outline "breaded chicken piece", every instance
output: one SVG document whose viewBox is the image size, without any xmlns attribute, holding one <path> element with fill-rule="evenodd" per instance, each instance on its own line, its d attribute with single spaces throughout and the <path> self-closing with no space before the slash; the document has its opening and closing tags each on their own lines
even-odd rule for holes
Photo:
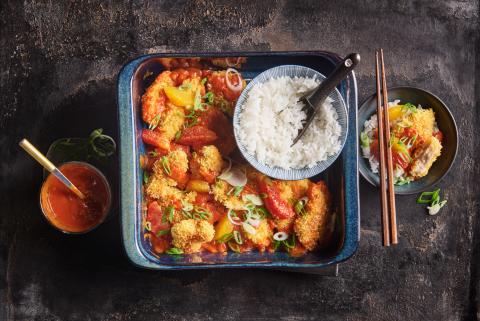
<svg viewBox="0 0 480 321">
<path fill-rule="evenodd" d="M 417 108 L 416 112 L 411 113 L 408 117 L 412 124 L 412 128 L 417 132 L 420 137 L 426 140 L 431 137 L 433 132 L 435 121 L 435 117 L 434 113 L 432 109 L 421 109 Z"/>
<path fill-rule="evenodd" d="M 160 132 L 167 140 L 172 141 L 175 137 L 176 133 L 181 130 L 183 125 L 185 121 L 185 114 L 184 109 L 173 104 L 168 102 L 166 105 L 167 108 L 161 117 L 158 125 L 155 130 Z"/>
<path fill-rule="evenodd" d="M 329 210 L 331 199 L 330 194 L 326 185 L 322 180 L 316 184 L 311 184 L 307 192 L 309 200 L 306 205 L 306 214 L 297 218 L 294 225 L 294 229 L 300 242 L 306 249 L 310 251 L 316 248 L 318 244 L 327 240 L 329 236 L 328 227 L 330 216 Z"/>
<path fill-rule="evenodd" d="M 173 151 L 166 155 L 170 169 L 175 168 L 182 172 L 186 173 L 188 170 L 188 156 L 183 150 L 179 149 Z M 156 175 L 162 176 L 166 174 L 163 164 L 161 159 L 158 159 L 153 166 L 153 170 Z"/>
<path fill-rule="evenodd" d="M 178 183 L 178 187 L 182 189 L 184 188 L 189 179 L 188 170 L 188 157 L 186 153 L 182 149 L 178 149 L 172 151 L 166 155 L 166 159 L 161 158 L 156 161 L 153 166 L 153 172 L 157 175 L 161 176 L 163 175 L 173 179 Z"/>
<path fill-rule="evenodd" d="M 290 203 L 292 203 L 305 196 L 308 189 L 310 183 L 308 179 L 302 179 L 304 180 L 284 181 L 275 181 L 276 186 L 277 186 L 280 192 L 282 199 Z"/>
<path fill-rule="evenodd" d="M 417 178 L 423 177 L 427 175 L 429 170 L 435 161 L 441 153 L 442 146 L 439 140 L 435 137 L 431 136 L 427 141 L 416 149 L 413 156 L 413 160 L 410 171 L 410 175 Z"/>
<path fill-rule="evenodd" d="M 183 192 L 179 189 L 175 187 L 177 184 L 174 180 L 161 175 L 154 175 L 150 180 L 147 185 L 146 190 L 147 195 L 152 198 L 160 201 L 161 204 L 167 204 L 173 201 L 180 201 L 183 196 Z"/>
<path fill-rule="evenodd" d="M 251 234 L 245 231 L 246 230 L 243 231 L 246 238 L 250 240 L 256 245 L 260 247 L 259 250 L 263 250 L 270 245 L 273 235 L 273 231 L 270 226 L 267 220 L 266 221 L 265 219 L 260 221 L 260 225 L 256 228 L 256 232 L 255 234 Z"/>
<path fill-rule="evenodd" d="M 166 107 L 166 103 L 167 99 L 164 92 L 164 88 L 169 86 L 173 86 L 174 82 L 171 78 L 171 71 L 166 71 L 162 72 L 148 88 L 142 97 L 142 118 L 147 124 L 151 124 L 156 117 L 162 117 L 164 111 Z"/>
<path fill-rule="evenodd" d="M 226 182 L 222 180 L 218 180 L 212 187 L 211 193 L 214 195 L 214 199 L 218 202 L 222 203 L 226 208 L 234 210 L 244 210 L 247 202 L 243 200 L 240 196 L 236 196 L 230 192 L 233 187 Z"/>
<path fill-rule="evenodd" d="M 174 225 L 171 229 L 172 240 L 172 244 L 176 247 L 183 250 L 185 254 L 186 253 L 192 253 L 199 252 L 201 248 L 202 243 L 212 241 L 214 236 L 215 232 L 213 225 L 206 221 L 202 220 L 187 219 L 180 222 Z"/>
<path fill-rule="evenodd" d="M 221 155 L 217 148 L 213 145 L 208 145 L 203 147 L 197 152 L 193 153 L 193 156 L 190 165 L 191 170 L 193 179 L 203 179 L 209 183 L 213 183 L 218 175 L 220 175 L 223 165 L 223 160 Z"/>
<path fill-rule="evenodd" d="M 288 181 L 275 181 L 274 183 L 279 188 L 281 198 L 291 204 L 294 205 L 295 202 L 306 195 L 310 182 L 307 178 L 302 180 Z M 278 231 L 282 231 L 290 234 L 295 218 L 296 217 L 292 217 L 287 219 L 281 219 L 275 218 L 276 226 Z"/>
</svg>

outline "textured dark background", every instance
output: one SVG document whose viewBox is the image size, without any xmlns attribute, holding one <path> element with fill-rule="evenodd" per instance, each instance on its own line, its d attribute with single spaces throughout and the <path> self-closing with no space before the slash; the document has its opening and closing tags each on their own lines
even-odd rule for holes
<svg viewBox="0 0 480 321">
<path fill-rule="evenodd" d="M 345 1 L 145 1 L 16 1 L 1 0 L 0 8 L 0 320 L 388 320 L 475 320 L 479 315 L 480 274 L 479 169 L 479 86 L 478 1 Z M 455 166 L 439 185 L 448 200 L 448 206 L 437 216 L 429 217 L 412 196 L 398 196 L 400 245 L 386 250 L 380 246 L 378 199 L 375 189 L 361 179 L 361 245 L 355 256 L 340 267 L 340 277 L 325 277 L 259 270 L 223 270 L 176 272 L 155 272 L 136 269 L 125 259 L 120 241 L 118 216 L 87 236 L 73 237 L 65 236 L 48 226 L 41 216 L 38 204 L 38 193 L 42 178 L 41 169 L 19 149 L 17 143 L 25 136 L 44 150 L 57 137 L 85 135 L 93 128 L 102 127 L 116 136 L 116 77 L 123 64 L 140 54 L 155 52 L 249 50 L 328 50 L 343 54 L 355 51 L 362 53 L 363 60 L 357 72 L 361 101 L 373 92 L 373 49 L 382 46 L 386 51 L 390 85 L 415 85 L 436 93 L 449 105 L 458 123 L 461 143 Z"/>
</svg>

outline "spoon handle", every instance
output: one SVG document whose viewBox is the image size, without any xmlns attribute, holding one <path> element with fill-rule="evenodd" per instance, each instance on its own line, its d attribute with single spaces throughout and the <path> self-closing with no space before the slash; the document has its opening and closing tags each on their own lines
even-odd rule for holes
<svg viewBox="0 0 480 321">
<path fill-rule="evenodd" d="M 19 144 L 22 148 L 47 170 L 52 173 L 56 168 L 56 166 L 49 160 L 36 148 L 26 139 L 22 139 Z"/>
<path fill-rule="evenodd" d="M 319 86 L 318 88 L 308 99 L 312 106 L 316 109 L 326 98 L 345 77 L 357 66 L 360 61 L 360 55 L 357 53 L 352 53 L 347 56 L 344 59 L 334 70 Z"/>
<path fill-rule="evenodd" d="M 46 169 L 56 177 L 71 190 L 81 199 L 85 199 L 85 195 L 81 191 L 49 160 L 35 147 L 26 139 L 22 139 L 19 144 L 22 148 Z"/>
</svg>

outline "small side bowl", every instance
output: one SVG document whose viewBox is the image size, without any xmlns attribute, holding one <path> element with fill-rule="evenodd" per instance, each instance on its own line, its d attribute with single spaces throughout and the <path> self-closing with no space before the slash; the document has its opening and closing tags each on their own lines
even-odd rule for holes
<svg viewBox="0 0 480 321">
<path fill-rule="evenodd" d="M 458 148 L 458 132 L 456 123 L 450 111 L 443 101 L 433 94 L 425 90 L 414 87 L 395 87 L 388 89 L 388 97 L 390 102 L 398 99 L 402 103 L 409 102 L 415 105 L 420 105 L 425 108 L 431 108 L 434 112 L 438 127 L 443 134 L 442 151 L 439 157 L 432 166 L 427 175 L 420 179 L 401 186 L 395 186 L 395 194 L 412 194 L 421 192 L 429 188 L 436 183 L 446 175 L 454 162 Z M 358 138 L 363 130 L 365 121 L 369 119 L 372 115 L 376 113 L 376 94 L 373 94 L 363 102 L 359 110 L 358 125 Z M 359 151 L 359 170 L 363 177 L 369 182 L 375 186 L 379 186 L 380 182 L 379 175 L 371 171 L 368 159 L 363 158 L 361 148 Z"/>
<path fill-rule="evenodd" d="M 317 71 L 310 68 L 298 65 L 282 65 L 266 70 L 253 79 L 246 87 L 241 94 L 236 104 L 233 119 L 234 132 L 237 145 L 244 158 L 256 169 L 266 175 L 277 179 L 286 180 L 296 180 L 314 177 L 327 169 L 335 161 L 342 151 L 346 141 L 348 130 L 348 118 L 346 105 L 339 91 L 336 89 L 328 96 L 333 100 L 332 105 L 337 112 L 338 116 L 338 121 L 341 127 L 340 140 L 340 149 L 336 154 L 329 156 L 326 160 L 319 162 L 313 167 L 287 170 L 282 168 L 268 166 L 258 161 L 254 155 L 251 155 L 241 143 L 238 135 L 240 124 L 239 117 L 244 108 L 244 105 L 251 89 L 258 84 L 263 83 L 272 78 L 285 77 L 297 77 L 314 78 L 319 79 L 321 83 L 326 77 Z"/>
<path fill-rule="evenodd" d="M 43 206 L 45 206 L 42 201 L 42 196 L 45 185 L 48 177 L 54 174 L 49 174 L 44 180 L 41 187 L 39 201 L 41 210 L 44 217 L 49 224 L 56 229 L 66 234 L 77 235 L 85 234 L 95 229 L 99 226 L 105 221 L 109 214 L 111 208 L 112 200 L 112 194 L 110 185 L 107 179 L 101 171 L 94 166 L 86 162 L 74 161 L 66 162 L 57 167 L 61 169 L 62 166 L 66 164 L 76 164 L 81 165 L 87 167 L 98 174 L 100 178 L 101 178 L 107 189 L 108 201 L 108 205 L 105 210 L 105 213 L 102 213 L 103 215 L 102 219 L 97 222 L 97 224 L 86 230 L 82 231 L 70 231 L 63 229 L 58 226 L 53 222 L 51 220 L 46 212 L 48 210 Z"/>
</svg>

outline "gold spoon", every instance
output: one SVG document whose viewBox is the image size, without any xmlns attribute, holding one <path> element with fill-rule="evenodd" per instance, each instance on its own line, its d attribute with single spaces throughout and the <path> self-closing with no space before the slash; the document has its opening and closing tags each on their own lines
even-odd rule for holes
<svg viewBox="0 0 480 321">
<path fill-rule="evenodd" d="M 29 154 L 47 170 L 51 173 L 73 192 L 81 199 L 84 200 L 86 197 L 57 167 L 49 160 L 36 148 L 26 139 L 24 139 L 18 144 Z"/>
</svg>

